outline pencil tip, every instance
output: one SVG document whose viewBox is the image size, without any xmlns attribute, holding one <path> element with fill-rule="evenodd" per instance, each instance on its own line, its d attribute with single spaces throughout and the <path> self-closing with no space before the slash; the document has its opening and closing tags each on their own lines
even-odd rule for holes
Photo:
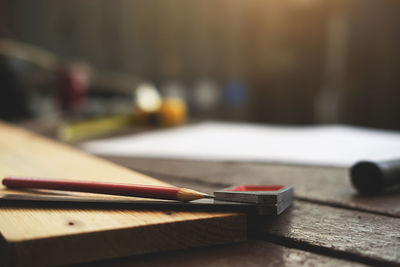
<svg viewBox="0 0 400 267">
<path fill-rule="evenodd" d="M 205 198 L 214 198 L 214 196 L 200 192 L 190 189 L 182 188 L 178 191 L 177 195 L 177 199 L 183 201 L 188 201 Z"/>
</svg>

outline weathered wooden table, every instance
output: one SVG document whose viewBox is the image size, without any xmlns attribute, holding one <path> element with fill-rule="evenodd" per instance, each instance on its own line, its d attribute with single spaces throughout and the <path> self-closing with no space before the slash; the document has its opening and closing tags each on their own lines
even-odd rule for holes
<svg viewBox="0 0 400 267">
<path fill-rule="evenodd" d="M 256 184 L 291 184 L 295 186 L 295 200 L 293 206 L 278 217 L 273 218 L 269 217 L 257 223 L 248 241 L 244 243 L 142 256 L 116 260 L 107 263 L 126 265 L 133 264 L 137 265 L 162 265 L 166 263 L 173 265 L 216 266 L 285 265 L 354 265 L 361 264 L 387 266 L 400 264 L 400 193 L 371 197 L 360 197 L 350 184 L 347 169 L 337 168 L 268 164 L 216 162 L 203 162 L 151 159 L 107 157 L 107 159 L 173 184 L 201 190 L 209 193 L 231 185 L 247 183 Z"/>
<path fill-rule="evenodd" d="M 350 184 L 347 169 L 341 168 L 252 163 L 210 162 L 113 157 L 104 158 L 175 185 L 191 188 L 211 193 L 216 190 L 235 184 L 280 184 L 295 185 L 295 200 L 293 206 L 278 217 L 268 217 L 253 224 L 247 241 L 242 243 L 176 251 L 125 258 L 87 264 L 87 265 L 100 266 L 158 266 L 216 266 L 301 265 L 316 266 L 361 265 L 400 266 L 400 193 L 370 197 L 359 196 Z"/>
</svg>

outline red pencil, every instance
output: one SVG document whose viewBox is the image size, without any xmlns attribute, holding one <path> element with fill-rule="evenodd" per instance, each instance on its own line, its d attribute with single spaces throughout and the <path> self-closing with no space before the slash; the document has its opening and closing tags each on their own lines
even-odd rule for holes
<svg viewBox="0 0 400 267">
<path fill-rule="evenodd" d="M 2 182 L 2 184 L 10 188 L 27 188 L 46 189 L 70 191 L 95 193 L 115 195 L 130 196 L 146 198 L 164 199 L 169 200 L 189 201 L 204 198 L 211 198 L 212 196 L 194 190 L 183 188 L 168 186 L 136 185 L 138 184 L 122 184 L 106 183 L 86 181 L 59 180 L 57 179 L 33 178 L 20 177 L 5 177 Z"/>
</svg>

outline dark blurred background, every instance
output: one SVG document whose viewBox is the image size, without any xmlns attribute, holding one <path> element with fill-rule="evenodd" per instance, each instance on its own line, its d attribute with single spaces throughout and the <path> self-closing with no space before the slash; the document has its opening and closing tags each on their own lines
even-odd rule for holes
<svg viewBox="0 0 400 267">
<path fill-rule="evenodd" d="M 60 87 L 58 67 L 49 62 L 53 56 L 63 64 L 74 62 L 94 78 L 90 86 L 112 99 L 119 91 L 129 97 L 129 86 L 133 92 L 141 82 L 152 83 L 161 94 L 179 95 L 187 102 L 191 118 L 196 118 L 288 124 L 340 123 L 400 130 L 400 2 L 396 0 L 245 0 L 198 0 L 88 1 L 2 0 L 0 6 L 0 37 L 37 48 L 51 54 L 31 59 L 37 63 L 28 64 L 5 53 L 0 64 L 1 102 L 9 107 L 0 109 L 0 116 L 9 120 L 35 116 L 55 110 L 49 103 L 54 95 L 53 86 Z M 31 92 L 38 92 L 42 99 Z M 34 109 L 43 109 L 38 114 Z"/>
</svg>

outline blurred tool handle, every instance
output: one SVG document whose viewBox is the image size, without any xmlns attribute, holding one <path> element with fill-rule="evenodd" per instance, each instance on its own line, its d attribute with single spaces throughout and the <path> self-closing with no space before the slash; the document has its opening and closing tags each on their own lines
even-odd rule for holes
<svg viewBox="0 0 400 267">
<path fill-rule="evenodd" d="M 360 193 L 365 194 L 377 194 L 392 188 L 400 186 L 400 158 L 395 160 L 375 162 L 369 161 L 362 161 L 357 163 L 351 167 L 350 172 L 351 180 L 353 185 Z"/>
</svg>

